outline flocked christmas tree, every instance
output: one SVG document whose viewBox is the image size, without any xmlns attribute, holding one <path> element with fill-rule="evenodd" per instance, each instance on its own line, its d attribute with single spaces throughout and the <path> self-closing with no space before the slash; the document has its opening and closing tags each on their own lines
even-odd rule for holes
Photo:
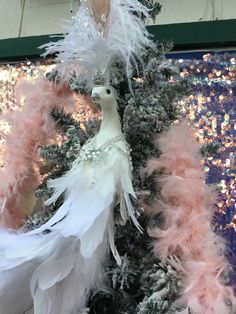
<svg viewBox="0 0 236 314">
<path fill-rule="evenodd" d="M 23 85 L 20 99 L 24 98 L 24 108 L 8 119 L 12 127 L 6 142 L 5 165 L 1 175 L 4 180 L 0 190 L 1 213 L 0 226 L 15 228 L 21 226 L 23 212 L 34 207 L 34 213 L 26 218 L 22 229 L 17 232 L 5 231 L 0 234 L 1 259 L 0 264 L 0 311 L 7 314 L 34 313 L 122 314 L 191 313 L 224 314 L 235 313 L 236 303 L 232 287 L 228 286 L 228 264 L 224 256 L 224 245 L 212 229 L 211 191 L 204 183 L 204 177 L 199 161 L 199 147 L 191 138 L 190 130 L 185 126 L 169 127 L 180 115 L 177 104 L 178 100 L 188 93 L 188 84 L 178 76 L 178 71 L 163 57 L 172 45 L 152 42 L 140 18 L 145 19 L 149 13 L 153 19 L 160 10 L 160 5 L 154 1 L 118 0 L 84 0 L 62 41 L 45 45 L 47 54 L 55 53 L 59 62 L 55 70 L 34 82 Z M 73 93 L 79 97 L 84 116 L 74 110 L 73 114 L 68 112 Z M 164 174 L 158 186 L 155 177 L 146 179 L 144 175 L 153 173 Z M 100 105 L 102 114 L 88 109 L 93 101 Z M 215 149 L 215 145 L 202 148 L 202 154 L 207 154 Z M 130 195 L 138 198 L 133 200 L 134 210 L 131 204 Z M 159 138 L 159 147 L 154 140 L 165 131 Z M 133 171 L 133 184 L 130 175 L 131 166 Z M 46 186 L 54 187 L 54 193 Z M 39 147 L 41 159 L 37 155 Z M 54 144 L 47 145 L 50 139 Z M 143 229 L 141 233 L 139 223 Z"/>
<path fill-rule="evenodd" d="M 106 268 L 108 286 L 111 290 L 91 295 L 87 313 L 95 314 L 147 314 L 166 313 L 178 295 L 181 284 L 177 273 L 170 265 L 163 263 L 154 257 L 150 248 L 151 240 L 146 231 L 149 225 L 160 224 L 160 217 L 148 218 L 144 215 L 142 199 L 152 200 L 152 196 L 156 193 L 156 186 L 150 179 L 143 182 L 141 178 L 140 171 L 149 156 L 159 154 L 153 143 L 155 135 L 167 129 L 179 115 L 177 101 L 189 92 L 186 81 L 178 79 L 178 70 L 166 60 L 164 54 L 172 48 L 170 44 L 157 43 L 155 53 L 152 49 L 145 55 L 144 62 L 138 64 L 131 83 L 127 80 L 125 71 L 121 62 L 117 61 L 115 67 L 119 69 L 120 77 L 112 84 L 116 91 L 123 131 L 132 150 L 131 154 L 133 166 L 133 176 L 135 191 L 139 197 L 135 205 L 139 220 L 144 230 L 142 235 L 130 222 L 122 227 L 117 214 L 115 238 L 116 246 L 122 258 L 122 266 L 118 266 L 112 255 L 108 258 Z M 45 179 L 35 193 L 38 198 L 46 200 L 51 192 L 46 185 L 47 180 L 61 175 L 70 168 L 77 156 L 81 147 L 90 137 L 96 133 L 100 123 L 98 116 L 92 117 L 87 121 L 81 121 L 68 114 L 62 109 L 52 108 L 51 116 L 56 123 L 58 133 L 62 134 L 66 139 L 60 143 L 41 148 L 41 155 L 44 160 L 44 165 L 40 171 L 45 175 Z M 26 219 L 25 228 L 30 230 L 35 228 L 47 221 L 57 209 L 60 204 L 60 200 L 54 205 L 37 212 Z M 73 77 L 70 81 L 70 89 L 80 95 L 88 96 L 91 92 L 85 85 L 77 82 Z M 151 1 L 140 1 L 151 8 L 151 16 L 154 18 L 161 8 L 157 3 L 150 5 Z M 56 72 L 50 72 L 47 77 L 56 84 L 61 83 Z"/>
</svg>

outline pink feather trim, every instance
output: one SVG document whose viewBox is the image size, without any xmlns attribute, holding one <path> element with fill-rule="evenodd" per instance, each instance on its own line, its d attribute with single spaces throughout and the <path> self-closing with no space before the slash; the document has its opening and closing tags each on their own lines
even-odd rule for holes
<svg viewBox="0 0 236 314">
<path fill-rule="evenodd" d="M 172 126 L 169 131 L 161 135 L 157 142 L 159 147 L 162 151 L 162 155 L 159 159 L 153 158 L 148 161 L 147 166 L 144 171 L 149 175 L 155 172 L 162 174 L 158 181 L 161 186 L 161 195 L 162 201 L 154 204 L 152 207 L 152 213 L 163 213 L 165 220 L 165 225 L 163 229 L 157 227 L 150 230 L 150 235 L 155 238 L 154 243 L 154 254 L 164 260 L 172 261 L 173 266 L 181 272 L 184 285 L 183 296 L 177 303 L 185 305 L 186 309 L 180 313 L 188 313 L 188 308 L 191 314 L 236 314 L 236 301 L 232 287 L 224 285 L 223 276 L 231 269 L 224 255 L 225 245 L 224 240 L 213 232 L 212 223 L 214 196 L 211 190 L 204 182 L 204 174 L 200 165 L 200 146 L 192 137 L 191 130 L 186 122 L 176 126 Z M 172 255 L 177 256 L 181 263 L 176 262 Z M 150 205 L 147 210 L 150 211 Z"/>
<path fill-rule="evenodd" d="M 41 177 L 39 173 L 40 160 L 38 152 L 39 146 L 47 144 L 49 139 L 52 139 L 54 132 L 54 124 L 50 117 L 49 112 L 50 107 L 63 104 L 64 105 L 71 103 L 71 93 L 65 85 L 61 85 L 57 86 L 50 82 L 44 78 L 40 78 L 32 82 L 25 82 L 20 85 L 17 90 L 17 100 L 19 103 L 24 100 L 23 110 L 14 112 L 12 115 L 5 115 L 3 118 L 8 121 L 11 127 L 10 133 L 6 134 L 6 140 L 5 149 L 3 157 L 4 166 L 1 170 L 0 175 L 0 227 L 7 228 L 17 228 L 21 226 L 24 215 L 24 209 L 22 207 L 24 199 L 33 195 L 36 188 L 40 182 Z"/>
</svg>

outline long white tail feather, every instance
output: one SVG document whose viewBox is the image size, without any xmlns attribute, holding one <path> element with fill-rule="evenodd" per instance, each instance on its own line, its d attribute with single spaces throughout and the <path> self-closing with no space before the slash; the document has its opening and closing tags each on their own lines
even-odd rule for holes
<svg viewBox="0 0 236 314">
<path fill-rule="evenodd" d="M 88 229 L 80 238 L 81 248 L 81 253 L 83 257 L 87 258 L 91 258 L 96 248 L 102 243 L 106 229 L 107 229 L 109 215 L 111 208 L 107 207 L 109 208 L 104 209 L 102 213 L 96 218 L 93 225 L 92 230 Z"/>
<path fill-rule="evenodd" d="M 128 218 L 126 204 L 124 197 L 123 189 L 120 186 L 119 196 L 120 210 L 120 214 L 123 221 L 124 224 L 126 222 Z"/>
<path fill-rule="evenodd" d="M 134 214 L 134 210 L 132 204 L 130 200 L 129 194 L 128 194 L 125 190 L 124 195 L 126 202 L 128 213 L 137 229 L 138 229 L 142 234 L 143 230 Z"/>
<path fill-rule="evenodd" d="M 122 264 L 122 260 L 119 254 L 115 245 L 114 238 L 114 223 L 113 216 L 114 215 L 110 214 L 108 226 L 108 237 L 109 243 L 113 256 L 115 259 L 118 265 L 121 266 Z"/>
</svg>

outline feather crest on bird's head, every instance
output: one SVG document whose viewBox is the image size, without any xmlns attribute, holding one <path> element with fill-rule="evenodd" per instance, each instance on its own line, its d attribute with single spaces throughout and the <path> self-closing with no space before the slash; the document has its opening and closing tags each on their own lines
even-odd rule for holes
<svg viewBox="0 0 236 314">
<path fill-rule="evenodd" d="M 140 16 L 150 17 L 148 9 L 137 0 L 83 0 L 77 13 L 71 22 L 67 23 L 64 38 L 56 42 L 51 42 L 41 47 L 46 49 L 44 56 L 55 54 L 58 65 L 56 69 L 61 80 L 68 81 L 75 76 L 77 82 L 86 82 L 88 90 L 93 87 L 93 79 L 98 71 L 105 75 L 107 82 L 114 81 L 120 76 L 119 68 L 114 71 L 114 65 L 120 62 L 125 70 L 129 83 L 133 73 L 133 69 L 137 67 L 137 61 L 141 61 L 148 48 L 155 49 L 155 45 L 151 39 Z"/>
</svg>

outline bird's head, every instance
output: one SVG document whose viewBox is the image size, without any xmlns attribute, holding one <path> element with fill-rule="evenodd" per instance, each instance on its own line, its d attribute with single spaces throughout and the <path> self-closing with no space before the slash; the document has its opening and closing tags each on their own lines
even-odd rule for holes
<svg viewBox="0 0 236 314">
<path fill-rule="evenodd" d="M 101 107 L 102 108 L 108 108 L 108 107 L 113 105 L 116 104 L 116 99 L 115 92 L 113 88 L 109 86 L 95 86 L 92 91 L 92 99 L 95 104 L 99 104 Z"/>
</svg>

